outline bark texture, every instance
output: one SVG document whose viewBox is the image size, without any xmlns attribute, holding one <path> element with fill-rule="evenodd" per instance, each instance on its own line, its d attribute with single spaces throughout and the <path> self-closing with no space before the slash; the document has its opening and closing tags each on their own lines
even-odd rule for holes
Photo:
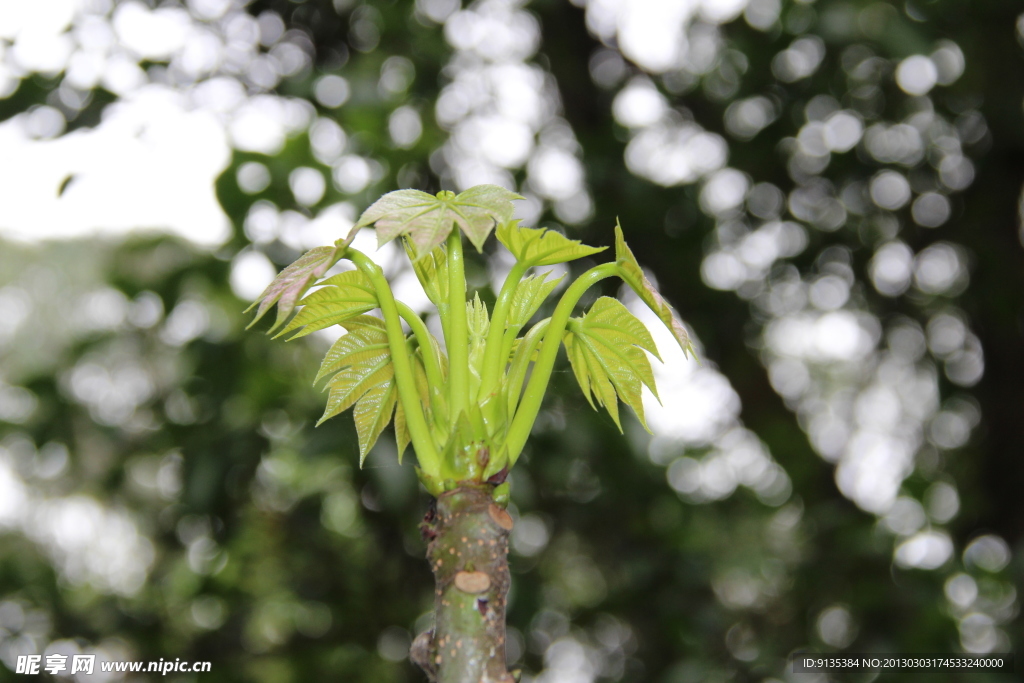
<svg viewBox="0 0 1024 683">
<path fill-rule="evenodd" d="M 424 521 L 423 534 L 429 542 L 427 556 L 435 577 L 435 625 L 432 630 L 419 635 L 413 643 L 410 656 L 435 683 L 515 683 L 507 668 L 505 659 L 506 597 L 510 582 L 507 559 L 509 534 L 513 523 L 508 513 L 494 502 L 490 484 L 478 487 L 466 486 L 442 494 Z"/>
</svg>

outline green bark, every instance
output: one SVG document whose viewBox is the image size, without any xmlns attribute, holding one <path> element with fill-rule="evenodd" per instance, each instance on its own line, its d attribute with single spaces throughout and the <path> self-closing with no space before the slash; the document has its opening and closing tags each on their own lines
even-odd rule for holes
<svg viewBox="0 0 1024 683">
<path fill-rule="evenodd" d="M 418 636 L 413 644 L 410 656 L 435 683 L 513 683 L 514 679 L 507 669 L 505 658 L 505 623 L 506 597 L 510 582 L 507 558 L 509 533 L 513 523 L 507 512 L 494 502 L 492 486 L 485 484 L 478 487 L 467 485 L 440 495 L 424 523 L 422 532 L 429 541 L 427 557 L 435 577 L 435 625 L 433 629 Z"/>
</svg>

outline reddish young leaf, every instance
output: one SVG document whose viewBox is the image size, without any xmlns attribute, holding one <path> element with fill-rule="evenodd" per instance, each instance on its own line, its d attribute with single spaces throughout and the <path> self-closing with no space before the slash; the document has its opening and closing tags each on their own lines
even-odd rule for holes
<svg viewBox="0 0 1024 683">
<path fill-rule="evenodd" d="M 344 253 L 348 241 L 339 240 L 334 246 L 317 247 L 307 252 L 283 270 L 278 275 L 255 301 L 247 308 L 246 313 L 258 304 L 257 315 L 247 327 L 252 327 L 277 302 L 278 314 L 275 322 L 268 332 L 272 332 L 284 322 L 294 309 L 300 297 L 338 261 Z"/>
</svg>

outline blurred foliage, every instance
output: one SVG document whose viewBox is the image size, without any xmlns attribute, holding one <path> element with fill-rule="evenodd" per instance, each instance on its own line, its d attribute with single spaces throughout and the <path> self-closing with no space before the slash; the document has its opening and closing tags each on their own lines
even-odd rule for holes
<svg viewBox="0 0 1024 683">
<path fill-rule="evenodd" d="M 1000 627 L 1012 651 L 1024 642 L 1017 613 L 1024 569 L 1024 431 L 1019 427 L 1024 408 L 1024 252 L 1018 239 L 1018 196 L 1024 183 L 1023 50 L 1013 37 L 1020 6 L 1000 0 L 782 3 L 781 18 L 768 30 L 756 30 L 741 18 L 721 26 L 721 41 L 746 63 L 733 89 L 715 68 L 682 84 L 660 76 L 654 87 L 706 130 L 726 135 L 729 104 L 767 92 L 779 115 L 749 140 L 731 140 L 729 163 L 758 181 L 796 187 L 791 150 L 815 95 L 857 107 L 846 65 L 851 44 L 866 46 L 888 66 L 948 38 L 962 49 L 967 69 L 931 106 L 964 128 L 969 111 L 983 115 L 983 132 L 965 143 L 975 180 L 950 198 L 952 218 L 937 231 L 919 227 L 899 209 L 900 238 L 916 253 L 943 239 L 966 247 L 971 285 L 956 295 L 881 296 L 868 277 L 873 251 L 890 224 L 869 213 L 851 215 L 842 230 L 811 229 L 808 249 L 788 262 L 800 277 L 828 273 L 828 248 L 842 248 L 862 307 L 883 320 L 927 320 L 954 303 L 966 316 L 985 353 L 985 376 L 966 391 L 939 373 L 942 398 L 967 391 L 982 419 L 970 440 L 953 449 L 922 448 L 901 492 L 917 500 L 937 481 L 955 481 L 960 513 L 945 526 L 954 541 L 953 557 L 938 571 L 903 568 L 893 563 L 894 534 L 837 489 L 833 465 L 817 455 L 789 404 L 770 383 L 762 332 L 768 318 L 751 293 L 714 290 L 700 277 L 705 256 L 719 246 L 722 222 L 702 211 L 698 184 L 662 187 L 628 171 L 622 159 L 632 134 L 612 116 L 615 89 L 594 84 L 593 57 L 605 50 L 573 3 L 539 0 L 526 8 L 542 30 L 536 62 L 557 83 L 562 114 L 579 142 L 594 211 L 570 235 L 593 245 L 612 245 L 615 215 L 632 231 L 631 245 L 703 344 L 702 358 L 726 376 L 742 402 L 742 422 L 762 440 L 792 481 L 792 495 L 780 506 L 767 505 L 745 487 L 718 502 L 692 504 L 667 485 L 665 467 L 648 457 L 648 439 L 633 421 L 622 438 L 609 418 L 588 408 L 565 364 L 511 487 L 518 526 L 514 543 L 509 655 L 539 681 L 603 680 L 677 682 L 794 680 L 783 665 L 793 650 L 957 653 L 974 628 Z M 297 203 L 288 178 L 301 166 L 332 176 L 307 132 L 296 133 L 278 153 L 235 152 L 216 189 L 234 233 L 212 254 L 167 236 L 0 247 L 0 453 L 0 659 L 52 647 L 102 651 L 117 659 L 179 658 L 214 662 L 207 681 L 419 681 L 423 676 L 404 658 L 410 637 L 427 625 L 432 589 L 417 524 L 427 503 L 409 462 L 396 466 L 393 443 L 384 437 L 359 471 L 355 431 L 345 418 L 312 429 L 322 399 L 309 383 L 326 343 L 318 336 L 288 345 L 243 331 L 243 301 L 231 289 L 232 262 L 256 249 L 281 268 L 299 255 L 302 239 L 260 238 L 246 219 L 261 200 L 304 219 L 342 201 L 359 211 L 382 192 L 403 186 L 435 191 L 454 182 L 438 152 L 448 135 L 435 119 L 435 101 L 453 73 L 444 29 L 404 3 L 256 0 L 245 9 L 255 17 L 276 13 L 314 60 L 276 85 L 277 94 L 300 99 L 346 131 L 345 153 L 363 158 L 371 180 L 357 191 L 332 182 L 315 202 Z M 825 60 L 811 77 L 781 84 L 770 65 L 800 35 L 821 36 Z M 0 120 L 54 101 L 57 76 L 29 75 L 0 105 Z M 836 156 L 820 175 L 837 186 L 889 167 L 859 150 Z M 1014 551 L 1006 568 L 960 559 L 972 539 L 988 531 L 1002 536 Z M 922 104 L 902 94 L 889 77 L 874 104 L 879 120 L 900 119 Z M 418 111 L 423 133 L 403 148 L 389 137 L 388 118 L 401 105 Z M 69 130 L 94 126 L 113 95 L 97 86 L 84 106 L 66 114 Z M 344 76 L 351 95 L 338 109 L 318 104 L 314 93 L 324 74 Z M 270 173 L 265 189 L 244 191 L 239 170 L 255 161 Z M 936 680 L 935 674 L 900 673 L 835 680 Z M 390 90 L 381 73 L 411 65 L 415 76 Z M 941 680 L 1009 681 L 1013 675 L 945 673 Z M 474 257 L 469 274 L 486 291 L 487 259 Z M 548 203 L 539 224 L 560 226 Z M 643 69 L 625 61 L 619 82 Z M 958 589 L 977 594 L 957 608 Z M 0 666 L 0 682 L 21 678 Z"/>
</svg>

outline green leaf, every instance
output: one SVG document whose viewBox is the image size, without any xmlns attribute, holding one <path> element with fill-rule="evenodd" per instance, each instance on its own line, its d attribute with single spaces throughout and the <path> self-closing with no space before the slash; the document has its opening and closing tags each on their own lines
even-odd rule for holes
<svg viewBox="0 0 1024 683">
<path fill-rule="evenodd" d="M 347 367 L 365 362 L 368 359 L 383 355 L 390 356 L 390 349 L 383 321 L 372 316 L 361 315 L 342 323 L 348 333 L 336 340 L 325 355 L 313 384 L 316 384 L 323 378 Z"/>
<path fill-rule="evenodd" d="M 482 363 L 485 355 L 486 341 L 490 325 L 488 308 L 482 303 L 477 292 L 474 298 L 466 303 L 467 313 L 467 324 L 469 343 L 469 358 L 470 368 L 477 381 L 480 379 Z"/>
<path fill-rule="evenodd" d="M 289 339 L 295 339 L 344 321 L 374 309 L 379 306 L 373 285 L 361 271 L 353 270 L 335 275 L 319 283 L 325 287 L 310 294 L 300 301 L 301 310 L 277 336 L 280 336 L 298 328 L 303 328 Z"/>
<path fill-rule="evenodd" d="M 621 227 L 617 221 L 615 232 L 616 236 L 616 262 L 619 267 L 619 273 L 621 277 L 646 304 L 653 310 L 669 329 L 685 354 L 695 354 L 689 336 L 675 312 L 646 277 L 631 251 L 625 242 Z"/>
<path fill-rule="evenodd" d="M 495 233 L 498 239 L 516 258 L 519 262 L 531 267 L 558 264 L 598 253 L 608 247 L 590 247 L 577 240 L 572 240 L 555 231 L 540 229 L 520 228 L 517 221 L 509 221 L 500 225 Z"/>
<path fill-rule="evenodd" d="M 441 191 L 436 196 L 416 190 L 399 190 L 386 194 L 366 210 L 355 225 L 354 229 L 376 224 L 379 246 L 401 235 L 409 237 L 417 261 L 445 241 L 456 223 L 479 251 L 494 226 L 511 220 L 514 209 L 511 200 L 523 198 L 518 195 L 496 185 L 478 185 L 457 195 L 449 191 Z"/>
<path fill-rule="evenodd" d="M 562 280 L 564 276 L 551 280 L 546 279 L 551 272 L 528 276 L 518 286 L 513 297 L 509 312 L 507 323 L 507 328 L 521 329 L 533 316 L 546 299 Z"/>
<path fill-rule="evenodd" d="M 474 298 L 466 303 L 467 314 L 467 327 L 471 340 L 485 340 L 489 329 L 489 313 L 485 304 L 480 300 L 479 293 L 475 293 Z"/>
<path fill-rule="evenodd" d="M 329 394 L 325 411 L 317 425 L 355 405 L 354 415 L 360 447 L 360 467 L 382 430 L 390 421 L 397 397 L 397 392 L 387 335 L 382 321 L 371 316 L 359 316 L 341 324 L 349 330 L 347 334 L 337 340 L 325 356 L 316 381 L 332 372 L 336 373 L 328 383 Z"/>
<path fill-rule="evenodd" d="M 327 385 L 330 391 L 325 412 L 317 424 L 321 423 L 354 405 L 369 388 L 382 382 L 390 382 L 393 376 L 389 344 L 383 321 L 371 316 L 359 316 L 342 324 L 349 332 L 337 340 L 328 351 L 315 381 L 336 372 Z"/>
<path fill-rule="evenodd" d="M 403 239 L 403 245 L 407 254 L 413 263 L 413 267 L 419 281 L 430 301 L 439 309 L 448 307 L 448 283 L 447 252 L 443 246 L 438 246 L 422 257 L 417 260 L 413 245 L 409 239 Z"/>
<path fill-rule="evenodd" d="M 511 362 L 514 357 L 519 341 L 517 336 L 522 329 L 565 276 L 550 280 L 546 279 L 549 273 L 543 273 L 525 278 L 516 289 L 508 314 L 505 334 L 502 344 L 502 357 L 507 361 Z"/>
<path fill-rule="evenodd" d="M 520 195 L 496 185 L 485 184 L 469 188 L 455 197 L 455 210 L 459 217 L 456 221 L 476 248 L 481 251 L 484 243 L 495 226 L 512 220 L 515 207 L 511 200 L 524 199 Z"/>
<path fill-rule="evenodd" d="M 657 357 L 657 350 L 648 330 L 620 301 L 607 297 L 600 297 L 583 318 L 571 320 L 563 339 L 572 368 L 584 394 L 596 410 L 591 393 L 599 404 L 605 407 L 621 431 L 621 425 L 618 413 L 617 399 L 630 406 L 646 428 L 640 389 L 644 384 L 658 397 L 649 360 L 642 350 L 647 350 Z"/>
<path fill-rule="evenodd" d="M 360 448 L 360 466 L 361 468 L 367 455 L 383 430 L 391 421 L 398 397 L 397 385 L 391 380 L 373 385 L 356 404 L 353 412 Z"/>
<path fill-rule="evenodd" d="M 246 313 L 258 304 L 257 315 L 247 327 L 252 327 L 277 302 L 278 314 L 275 322 L 268 332 L 272 332 L 288 318 L 300 297 L 344 254 L 348 242 L 340 239 L 334 246 L 313 248 L 279 273 L 258 298 L 247 308 Z"/>
<path fill-rule="evenodd" d="M 404 411 L 399 401 L 389 343 L 384 321 L 372 316 L 361 315 L 339 323 L 349 331 L 334 343 L 325 356 L 314 383 L 327 376 L 333 374 L 327 385 L 329 392 L 326 409 L 317 425 L 353 406 L 353 414 L 360 446 L 360 466 L 395 412 L 396 441 L 399 447 L 399 462 L 410 440 Z M 417 392 L 424 408 L 430 414 L 429 387 L 421 357 L 418 352 L 414 357 L 413 367 Z"/>
</svg>

